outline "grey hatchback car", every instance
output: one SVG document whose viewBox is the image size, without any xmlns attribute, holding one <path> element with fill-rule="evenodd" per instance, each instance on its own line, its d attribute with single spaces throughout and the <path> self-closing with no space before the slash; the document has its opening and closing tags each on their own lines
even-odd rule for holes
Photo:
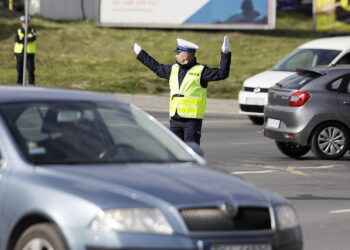
<svg viewBox="0 0 350 250">
<path fill-rule="evenodd" d="M 210 170 L 201 157 L 152 117 L 133 106 L 119 101 L 109 95 L 78 91 L 35 87 L 1 86 L 0 91 L 0 222 L 0 250 L 117 250 L 121 249 L 148 250 L 302 250 L 301 230 L 293 208 L 287 201 L 278 195 L 261 190 L 235 177 Z"/>
<path fill-rule="evenodd" d="M 268 93 L 268 104 L 264 111 L 265 115 L 264 132 L 265 136 L 275 140 L 277 146 L 282 153 L 290 157 L 297 158 L 303 156 L 311 149 L 314 154 L 319 158 L 326 159 L 337 159 L 342 158 L 349 148 L 350 108 L 350 66 L 337 66 L 335 67 L 321 67 L 305 69 L 298 69 L 297 73 L 283 80 L 272 87 Z"/>
</svg>

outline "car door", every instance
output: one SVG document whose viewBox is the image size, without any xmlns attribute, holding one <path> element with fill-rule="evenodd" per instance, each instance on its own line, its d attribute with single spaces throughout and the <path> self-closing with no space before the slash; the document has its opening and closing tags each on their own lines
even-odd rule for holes
<svg viewBox="0 0 350 250">
<path fill-rule="evenodd" d="M 0 136 L 0 149 L 0 223 L 0 249 L 5 249 L 4 239 L 4 235 L 6 232 L 6 222 L 4 218 L 4 206 L 6 202 L 4 198 L 5 197 L 6 179 L 7 174 L 8 176 L 9 168 L 6 163 L 6 159 L 8 158 L 5 154 L 7 153 L 6 148 L 6 136 L 3 136 L 6 131 L 4 128 L 3 123 L 1 116 L 0 117 Z"/>
<path fill-rule="evenodd" d="M 338 106 L 341 114 L 347 122 L 348 127 L 350 127 L 350 75 L 345 75 L 342 84 L 342 88 L 341 86 L 340 92 L 338 96 Z"/>
</svg>

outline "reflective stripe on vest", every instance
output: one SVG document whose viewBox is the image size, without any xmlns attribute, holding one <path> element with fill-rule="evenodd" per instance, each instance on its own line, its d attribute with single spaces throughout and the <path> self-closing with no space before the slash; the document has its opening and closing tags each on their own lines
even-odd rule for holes
<svg viewBox="0 0 350 250">
<path fill-rule="evenodd" d="M 27 53 L 30 54 L 35 54 L 36 52 L 36 41 L 31 41 L 33 42 L 27 42 Z M 25 44 L 21 43 L 16 42 L 14 48 L 14 53 L 21 54 L 19 53 L 23 53 L 24 45 Z M 17 33 L 20 38 L 23 39 L 25 34 L 23 33 L 22 33 L 21 29 L 18 29 Z M 33 33 L 33 30 L 30 30 L 29 34 L 28 32 L 28 38 L 32 38 L 33 36 L 32 31 Z"/>
<path fill-rule="evenodd" d="M 174 116 L 177 110 L 178 115 L 185 118 L 194 118 L 203 119 L 205 112 L 206 108 L 207 88 L 203 88 L 200 83 L 201 74 L 205 66 L 199 64 L 194 66 L 190 69 L 189 69 L 184 78 L 180 89 L 179 86 L 178 76 L 179 74 L 179 65 L 175 63 L 172 67 L 171 75 L 169 80 L 170 90 L 170 100 L 169 113 L 170 117 Z"/>
</svg>

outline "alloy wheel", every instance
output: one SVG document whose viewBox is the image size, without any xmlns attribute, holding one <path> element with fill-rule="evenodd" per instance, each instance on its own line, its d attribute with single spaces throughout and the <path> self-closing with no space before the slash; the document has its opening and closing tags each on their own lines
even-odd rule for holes
<svg viewBox="0 0 350 250">
<path fill-rule="evenodd" d="M 35 238 L 31 240 L 23 247 L 23 250 L 54 250 L 53 246 L 47 241 L 45 239 L 39 238 Z"/>
<path fill-rule="evenodd" d="M 345 145 L 346 139 L 344 133 L 339 128 L 335 127 L 327 127 L 321 131 L 318 136 L 317 140 L 319 147 L 319 148 L 324 154 L 329 155 L 335 155 L 341 152 Z"/>
</svg>

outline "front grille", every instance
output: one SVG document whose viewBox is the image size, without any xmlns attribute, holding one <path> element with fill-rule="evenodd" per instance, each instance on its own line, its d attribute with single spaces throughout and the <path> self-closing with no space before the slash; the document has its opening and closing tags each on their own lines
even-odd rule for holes
<svg viewBox="0 0 350 250">
<path fill-rule="evenodd" d="M 267 88 L 256 88 L 248 87 L 244 87 L 244 91 L 250 92 L 261 93 L 267 93 L 269 89 Z"/>
<path fill-rule="evenodd" d="M 222 212 L 219 208 L 213 207 L 211 208 L 200 208 L 184 209 L 180 210 L 180 214 L 181 214 L 187 226 L 189 231 L 198 232 L 206 232 L 225 231 L 248 230 L 260 230 L 271 229 L 271 223 L 269 210 L 268 208 L 254 207 L 239 207 L 237 214 L 232 217 Z"/>
<path fill-rule="evenodd" d="M 240 104 L 240 109 L 243 111 L 248 112 L 252 112 L 263 113 L 264 111 L 264 106 L 260 105 L 250 105 Z"/>
</svg>

